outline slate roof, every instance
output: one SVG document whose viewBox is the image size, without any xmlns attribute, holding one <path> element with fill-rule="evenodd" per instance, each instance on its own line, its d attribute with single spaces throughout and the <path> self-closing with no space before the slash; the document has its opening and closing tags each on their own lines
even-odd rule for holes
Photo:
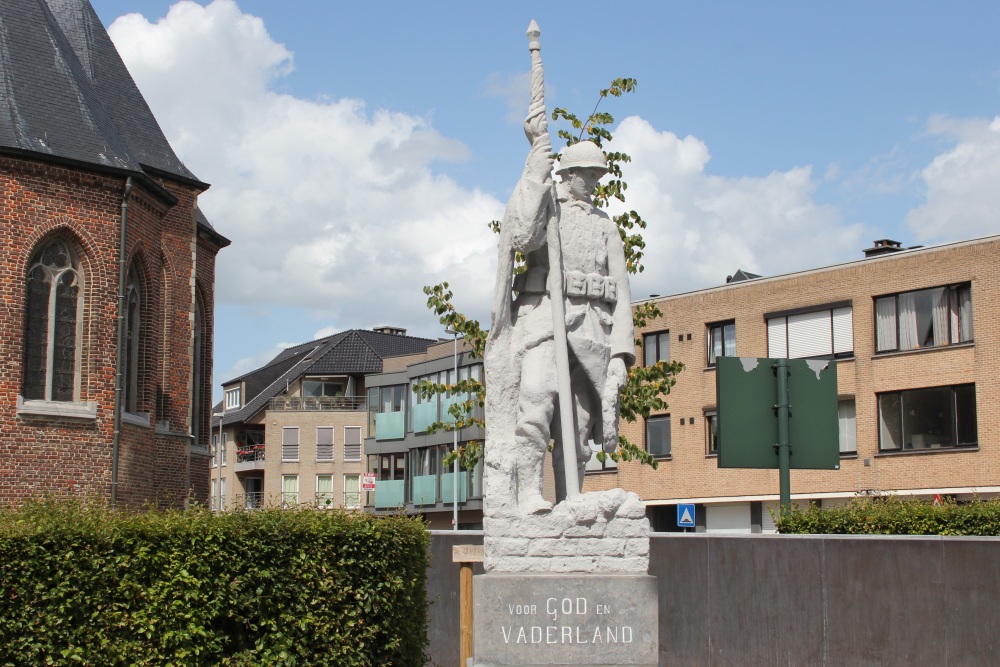
<svg viewBox="0 0 1000 667">
<path fill-rule="evenodd" d="M 239 423 L 245 421 L 269 405 L 270 400 L 285 390 L 287 384 L 304 375 L 363 375 L 382 372 L 382 362 L 385 357 L 421 353 L 438 340 L 381 333 L 376 331 L 355 329 L 287 348 L 262 367 L 223 383 L 229 385 L 243 381 L 245 392 L 243 408 L 225 413 L 223 424 Z M 221 412 L 223 407 L 219 403 L 213 412 Z M 213 418 L 213 427 L 218 428 L 218 418 Z"/>
<path fill-rule="evenodd" d="M 733 275 L 728 277 L 726 283 L 732 283 L 741 282 L 760 278 L 763 276 L 739 269 Z"/>
<path fill-rule="evenodd" d="M 144 175 L 163 175 L 207 188 L 176 156 L 88 0 L 3 0 L 0 4 L 0 151 Z"/>
</svg>

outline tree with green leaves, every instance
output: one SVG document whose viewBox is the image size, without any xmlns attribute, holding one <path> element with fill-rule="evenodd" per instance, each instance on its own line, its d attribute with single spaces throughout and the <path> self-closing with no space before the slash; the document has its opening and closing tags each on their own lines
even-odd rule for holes
<svg viewBox="0 0 1000 667">
<path fill-rule="evenodd" d="M 635 365 L 630 369 L 620 396 L 620 416 L 627 422 L 635 422 L 640 416 L 644 418 L 667 407 L 665 400 L 683 367 L 679 362 L 660 361 L 652 365 Z M 637 81 L 631 78 L 617 78 L 601 92 L 592 111 L 584 120 L 563 108 L 556 108 L 551 115 L 552 121 L 561 121 L 569 126 L 556 131 L 567 147 L 587 139 L 603 149 L 606 143 L 611 141 L 614 116 L 598 109 L 608 96 L 618 97 L 635 91 Z M 437 422 L 429 427 L 429 432 L 474 426 L 486 427 L 479 409 L 484 405 L 486 387 L 472 379 L 449 385 L 424 381 L 412 388 L 425 399 L 446 393 L 466 395 L 468 399 L 454 403 L 448 408 L 453 421 Z M 478 322 L 457 311 L 452 302 L 454 294 L 446 282 L 424 288 L 428 306 L 445 326 L 463 336 L 473 358 L 483 358 L 487 335 Z M 623 244 L 628 273 L 642 273 L 645 245 L 641 232 L 647 223 L 634 209 L 613 217 Z M 632 160 L 625 152 L 604 150 L 610 177 L 596 187 L 591 197 L 597 207 L 606 208 L 614 199 L 624 204 L 627 185 L 621 168 Z M 619 436 L 618 448 L 611 453 L 598 452 L 598 458 L 603 461 L 607 455 L 614 461 L 638 461 L 656 468 L 658 463 L 647 451 L 624 436 Z M 444 459 L 449 466 L 457 457 L 462 467 L 470 471 L 482 457 L 482 442 L 468 442 Z M 645 326 L 647 321 L 663 314 L 655 304 L 647 303 L 633 309 L 633 322 L 637 329 Z M 490 227 L 499 234 L 501 222 L 492 220 Z M 523 270 L 523 257 L 518 256 L 516 271 Z M 636 339 L 636 345 L 642 347 L 642 339 Z"/>
</svg>

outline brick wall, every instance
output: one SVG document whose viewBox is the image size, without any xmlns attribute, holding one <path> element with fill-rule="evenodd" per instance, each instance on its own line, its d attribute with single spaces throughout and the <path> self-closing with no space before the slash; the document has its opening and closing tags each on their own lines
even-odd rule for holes
<svg viewBox="0 0 1000 667">
<path fill-rule="evenodd" d="M 842 457 L 840 471 L 791 471 L 792 494 L 852 494 L 861 489 L 901 490 L 986 488 L 1000 486 L 1000 392 L 995 371 L 1000 354 L 1000 260 L 1000 238 L 994 238 L 920 250 L 785 276 L 741 283 L 655 300 L 664 314 L 638 334 L 669 330 L 671 358 L 687 365 L 668 399 L 673 455 L 654 471 L 646 466 L 622 463 L 618 473 L 587 478 L 587 490 L 608 485 L 610 476 L 623 488 L 637 492 L 645 501 L 670 501 L 683 499 L 740 498 L 777 495 L 778 471 L 764 470 L 717 469 L 716 459 L 706 455 L 707 440 L 705 410 L 715 407 L 715 370 L 706 367 L 706 324 L 734 318 L 736 325 L 736 351 L 739 356 L 766 357 L 768 352 L 765 313 L 850 300 L 853 305 L 854 359 L 838 362 L 838 392 L 856 398 L 857 456 Z M 878 451 L 877 392 L 975 382 L 979 447 L 883 453 Z M 875 355 L 873 296 L 971 281 L 975 339 L 972 345 Z M 622 424 L 623 433 L 637 444 L 644 444 L 644 423 Z"/>
<path fill-rule="evenodd" d="M 31 496 L 77 493 L 109 499 L 111 484 L 115 366 L 118 302 L 118 253 L 121 205 L 126 179 L 27 160 L 0 158 L 0 182 L 4 195 L 0 208 L 4 223 L 0 232 L 0 310 L 0 472 L 0 502 L 16 502 Z M 199 266 L 195 271 L 194 210 L 198 189 L 169 182 L 164 184 L 179 201 L 172 206 L 137 180 L 129 199 L 126 255 L 142 276 L 137 413 L 149 413 L 149 427 L 124 423 L 121 428 L 118 497 L 123 504 L 182 504 L 192 487 L 207 497 L 207 461 L 203 473 L 191 475 L 189 444 L 194 276 L 198 275 L 207 315 L 202 338 L 204 364 L 211 368 L 211 316 L 214 251 L 207 246 L 198 252 Z M 17 413 L 17 399 L 22 390 L 26 267 L 35 250 L 56 234 L 70 244 L 81 260 L 85 281 L 80 356 L 80 401 L 96 403 L 96 418 L 72 419 Z M 204 413 L 210 411 L 210 380 L 205 378 Z M 155 423 L 167 421 L 170 427 L 158 435 Z"/>
</svg>

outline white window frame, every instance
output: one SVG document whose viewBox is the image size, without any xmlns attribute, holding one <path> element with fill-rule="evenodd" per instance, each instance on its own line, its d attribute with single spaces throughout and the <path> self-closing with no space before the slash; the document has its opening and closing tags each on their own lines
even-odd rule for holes
<svg viewBox="0 0 1000 667">
<path fill-rule="evenodd" d="M 331 509 L 336 507 L 336 500 L 334 481 L 334 474 L 317 474 L 315 482 L 315 501 L 318 508 L 325 509 Z M 328 478 L 330 483 L 329 486 L 329 491 L 320 491 L 320 478 Z M 321 497 L 321 493 L 326 495 Z M 329 499 L 329 503 L 325 502 Z"/>
<path fill-rule="evenodd" d="M 219 490 L 220 488 L 219 497 L 219 511 L 225 511 L 226 507 L 226 479 L 224 476 L 220 481 Z"/>
<path fill-rule="evenodd" d="M 241 387 L 234 387 L 236 388 L 229 389 L 225 391 L 225 409 L 227 410 L 241 407 Z"/>
<path fill-rule="evenodd" d="M 299 504 L 299 474 L 293 474 L 291 475 L 281 475 L 281 503 L 283 507 L 293 507 Z M 286 480 L 294 480 L 295 491 L 286 491 Z"/>
<path fill-rule="evenodd" d="M 212 433 L 211 467 L 215 469 L 218 465 L 219 447 L 219 437 L 217 433 Z"/>
<path fill-rule="evenodd" d="M 361 507 L 361 497 L 362 493 L 361 486 L 361 475 L 357 473 L 348 473 L 343 475 L 344 490 L 343 493 L 344 498 L 343 507 L 351 509 L 356 509 Z M 355 492 L 348 492 L 348 478 L 354 478 L 357 483 L 356 499 L 352 497 L 348 498 L 350 493 L 354 497 Z"/>
<path fill-rule="evenodd" d="M 853 455 L 857 453 L 856 403 L 854 397 L 838 399 L 838 414 L 839 448 L 841 455 Z"/>
<path fill-rule="evenodd" d="M 316 462 L 333 462 L 335 459 L 335 426 L 316 426 Z M 330 442 L 322 444 L 320 442 L 320 430 L 324 431 L 329 430 L 330 436 L 329 438 Z M 321 447 L 323 447 L 325 453 L 327 447 L 329 452 L 329 456 L 320 458 Z"/>
<path fill-rule="evenodd" d="M 344 426 L 344 462 L 360 462 L 362 459 L 362 450 L 363 444 L 361 430 L 361 426 Z M 357 444 L 349 444 L 348 431 L 357 432 Z M 352 448 L 357 447 L 357 456 L 353 457 L 348 455 L 351 450 L 348 450 L 348 446 Z"/>
<path fill-rule="evenodd" d="M 298 462 L 300 457 L 301 439 L 300 427 L 296 426 L 287 426 L 282 428 L 281 453 L 281 462 Z M 290 442 L 288 436 L 294 431 L 294 443 Z M 294 453 L 294 457 L 290 456 Z"/>
<path fill-rule="evenodd" d="M 223 432 L 222 437 L 220 450 L 220 466 L 226 466 L 227 464 L 228 435 L 228 432 Z"/>
</svg>

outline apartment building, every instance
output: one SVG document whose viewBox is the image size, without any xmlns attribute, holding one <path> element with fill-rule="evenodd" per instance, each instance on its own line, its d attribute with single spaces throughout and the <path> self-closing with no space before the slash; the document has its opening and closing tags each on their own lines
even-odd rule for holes
<svg viewBox="0 0 1000 667">
<path fill-rule="evenodd" d="M 350 330 L 288 348 L 262 367 L 223 383 L 224 397 L 212 418 L 211 507 L 215 509 L 243 508 L 254 509 L 267 505 L 339 507 L 352 508 L 361 507 L 361 475 L 365 468 L 361 445 L 368 433 L 367 374 L 383 372 L 383 358 L 423 351 L 436 341 L 406 335 L 406 330 L 394 327 L 379 327 L 373 330 Z"/>
<path fill-rule="evenodd" d="M 428 427 L 437 422 L 455 423 L 448 409 L 455 403 L 473 398 L 467 394 L 446 394 L 423 397 L 412 389 L 422 381 L 440 384 L 454 384 L 458 381 L 472 379 L 483 382 L 483 360 L 473 358 L 463 339 L 436 342 L 423 353 L 385 359 L 383 373 L 369 376 L 366 380 L 369 394 L 369 434 L 365 444 L 367 470 L 376 474 L 375 490 L 365 495 L 365 504 L 372 512 L 404 512 L 423 515 L 432 529 L 450 529 L 453 525 L 457 498 L 458 528 L 482 528 L 482 462 L 472 471 L 443 465 L 443 457 L 456 446 L 472 441 L 483 443 L 485 435 L 481 428 L 476 427 L 428 432 Z M 474 415 L 482 418 L 482 408 L 476 407 Z"/>
<path fill-rule="evenodd" d="M 676 504 L 695 503 L 699 531 L 766 532 L 773 527 L 770 511 L 778 505 L 778 471 L 717 468 L 715 364 L 719 356 L 834 359 L 837 364 L 841 467 L 837 470 L 791 470 L 792 500 L 840 504 L 855 496 L 891 493 L 919 496 L 990 497 L 1000 491 L 1000 419 L 997 363 L 1000 359 L 1000 236 L 938 246 L 905 249 L 892 240 L 877 241 L 859 261 L 774 277 L 760 277 L 740 271 L 724 285 L 683 294 L 651 298 L 664 313 L 638 332 L 645 344 L 638 357 L 642 364 L 670 358 L 686 364 L 667 400 L 670 408 L 635 424 L 623 424 L 623 433 L 657 457 L 658 469 L 631 464 L 585 477 L 585 490 L 619 486 L 637 493 L 646 501 L 654 530 L 676 530 Z"/>
</svg>

